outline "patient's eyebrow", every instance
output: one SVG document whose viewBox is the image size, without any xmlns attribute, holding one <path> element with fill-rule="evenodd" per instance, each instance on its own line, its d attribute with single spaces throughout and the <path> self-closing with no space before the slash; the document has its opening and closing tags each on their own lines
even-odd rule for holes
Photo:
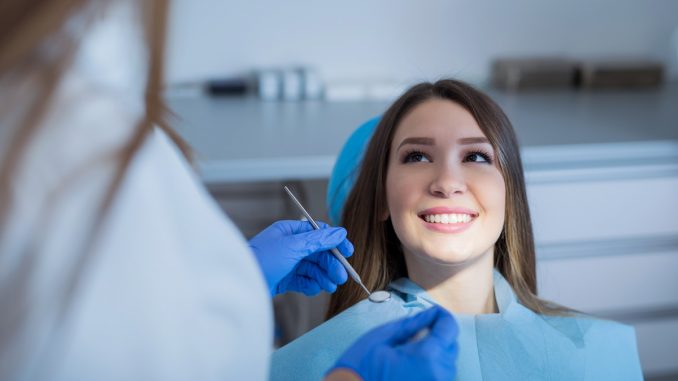
<svg viewBox="0 0 678 381">
<path fill-rule="evenodd" d="M 426 137 L 410 137 L 403 140 L 398 147 L 398 149 L 404 145 L 408 144 L 429 145 L 434 145 L 435 143 L 435 139 Z"/>
<path fill-rule="evenodd" d="M 410 137 L 403 140 L 398 147 L 398 149 L 403 146 L 407 144 L 430 145 L 435 145 L 435 139 L 427 137 Z M 471 137 L 461 138 L 457 140 L 457 144 L 463 145 L 483 143 L 490 144 L 490 140 L 483 136 L 476 137 Z"/>
<path fill-rule="evenodd" d="M 458 139 L 457 143 L 464 145 L 468 144 L 485 143 L 490 143 L 488 138 L 480 136 L 478 137 L 470 137 Z"/>
</svg>

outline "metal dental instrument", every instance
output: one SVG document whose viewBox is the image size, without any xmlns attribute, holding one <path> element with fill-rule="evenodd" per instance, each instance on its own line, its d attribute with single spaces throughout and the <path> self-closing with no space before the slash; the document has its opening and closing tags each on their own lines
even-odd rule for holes
<svg viewBox="0 0 678 381">
<path fill-rule="evenodd" d="M 332 248 L 330 251 L 335 257 L 344 267 L 348 273 L 362 288 L 370 297 L 371 293 L 362 282 L 360 277 L 357 273 L 342 254 L 336 248 Z M 287 186 L 284 186 L 285 191 L 286 191 L 292 200 L 311 224 L 315 230 L 319 230 L 320 228 L 316 222 L 292 193 Z"/>
</svg>

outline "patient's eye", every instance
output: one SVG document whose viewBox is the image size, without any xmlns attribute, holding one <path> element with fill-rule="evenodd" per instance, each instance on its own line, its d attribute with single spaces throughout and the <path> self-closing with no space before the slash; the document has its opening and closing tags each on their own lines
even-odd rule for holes
<svg viewBox="0 0 678 381">
<path fill-rule="evenodd" d="M 413 151 L 408 151 L 404 156 L 402 161 L 404 162 L 402 163 L 421 162 L 431 162 L 431 161 L 426 154 L 420 151 L 416 150 L 411 150 Z"/>
<path fill-rule="evenodd" d="M 491 164 L 492 162 L 491 155 L 485 152 L 481 151 L 474 151 L 466 154 L 465 159 L 464 157 L 464 162 L 471 162 L 484 163 Z"/>
</svg>

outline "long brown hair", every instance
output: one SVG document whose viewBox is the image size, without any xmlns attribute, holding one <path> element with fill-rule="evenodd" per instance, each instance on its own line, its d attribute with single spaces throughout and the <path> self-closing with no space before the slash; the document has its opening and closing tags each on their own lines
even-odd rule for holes
<svg viewBox="0 0 678 381">
<path fill-rule="evenodd" d="M 32 140 L 43 124 L 43 119 L 48 112 L 61 79 L 77 52 L 83 33 L 75 36 L 69 28 L 76 21 L 89 25 L 107 9 L 111 0 L 15 0 L 2 2 L 0 8 L 0 114 L 3 137 L 7 137 L 0 166 L 0 233 L 5 233 L 12 204 L 11 183 Z M 144 25 L 146 44 L 149 54 L 145 101 L 145 113 L 138 122 L 128 141 L 114 153 L 115 169 L 106 192 L 102 196 L 95 223 L 91 226 L 82 247 L 74 249 L 78 254 L 65 279 L 65 284 L 59 286 L 57 319 L 56 326 L 60 323 L 73 299 L 88 264 L 92 261 L 94 244 L 131 162 L 151 131 L 156 127 L 164 130 L 190 160 L 190 149 L 168 125 L 166 121 L 168 110 L 162 99 L 163 66 L 168 0 L 146 0 L 137 3 Z M 8 275 L 0 292 L 0 379 L 7 379 L 16 365 L 18 349 L 12 347 L 23 326 L 31 315 L 31 307 L 27 283 L 41 259 L 36 248 L 40 237 L 38 233 L 22 246 L 18 271 Z M 17 119 L 7 120 L 8 110 L 24 110 Z"/>
<path fill-rule="evenodd" d="M 392 226 L 391 220 L 381 220 L 387 210 L 386 199 L 386 177 L 391 144 L 400 121 L 417 106 L 430 99 L 449 100 L 465 108 L 475 119 L 497 154 L 498 167 L 505 181 L 506 193 L 506 206 L 504 227 L 494 249 L 495 266 L 511 285 L 521 303 L 528 308 L 538 313 L 553 315 L 566 314 L 569 310 L 538 298 L 535 262 L 535 249 L 519 146 L 512 125 L 500 107 L 486 95 L 466 83 L 450 79 L 429 83 L 422 83 L 414 86 L 393 103 L 383 116 L 375 130 L 364 155 L 358 176 L 343 208 L 341 225 L 347 229 L 349 239 L 353 242 L 356 254 L 349 259 L 367 287 L 373 290 L 383 289 L 393 280 L 408 275 L 400 242 Z M 332 295 L 327 317 L 330 318 L 361 300 L 363 296 L 361 288 L 355 282 L 348 282 Z"/>
</svg>

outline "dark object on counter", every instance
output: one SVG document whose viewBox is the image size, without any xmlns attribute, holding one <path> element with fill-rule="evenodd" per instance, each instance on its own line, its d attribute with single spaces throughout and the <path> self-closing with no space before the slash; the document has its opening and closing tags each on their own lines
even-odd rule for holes
<svg viewBox="0 0 678 381">
<path fill-rule="evenodd" d="M 580 78 L 582 87 L 591 88 L 625 88 L 656 87 L 662 83 L 664 70 L 662 63 L 653 61 L 631 60 L 609 60 L 607 61 L 591 61 L 582 63 L 580 69 Z"/>
<path fill-rule="evenodd" d="M 251 86 L 249 80 L 242 78 L 231 78 L 227 79 L 219 79 L 211 80 L 206 83 L 205 89 L 208 94 L 214 96 L 243 96 L 247 94 Z"/>
<path fill-rule="evenodd" d="M 492 69 L 492 85 L 498 88 L 512 90 L 554 88 L 572 88 L 575 82 L 576 74 L 576 63 L 568 59 L 555 57 L 551 58 L 509 58 L 497 59 L 493 62 Z"/>
</svg>

